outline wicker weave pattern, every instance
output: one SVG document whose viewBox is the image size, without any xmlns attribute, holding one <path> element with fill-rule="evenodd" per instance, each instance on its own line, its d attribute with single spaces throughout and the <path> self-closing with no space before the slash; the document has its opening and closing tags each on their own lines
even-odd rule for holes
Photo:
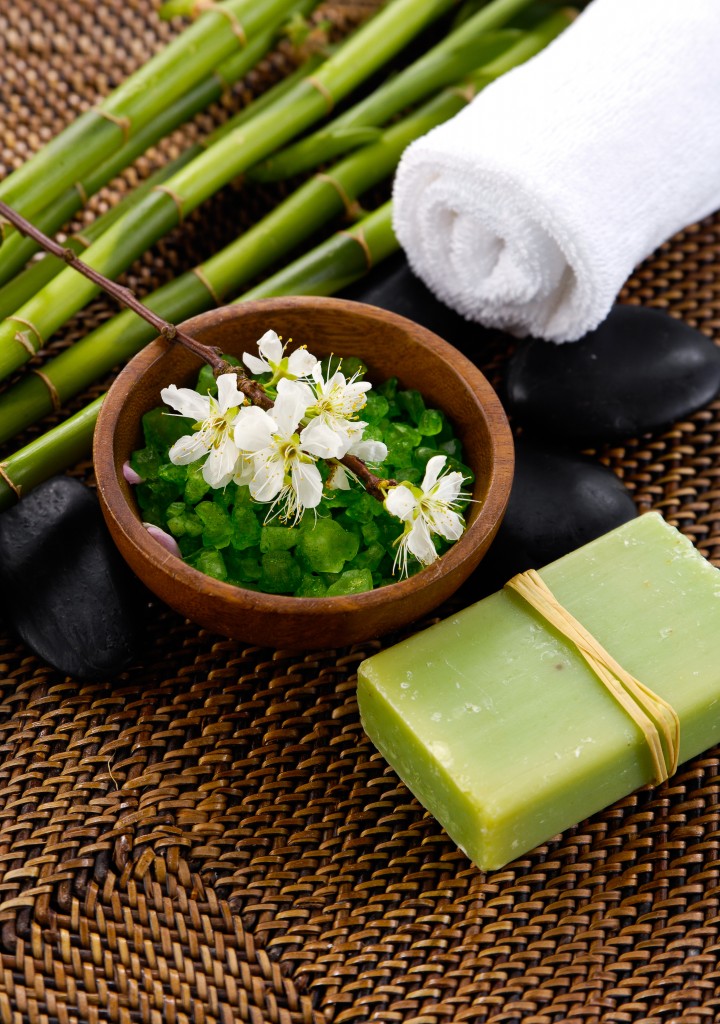
<svg viewBox="0 0 720 1024">
<path fill-rule="evenodd" d="M 720 825 L 717 755 L 698 757 L 661 788 L 642 790 L 500 871 L 486 876 L 472 867 L 371 748 L 359 724 L 353 679 L 358 662 L 378 644 L 297 657 L 220 640 L 156 606 L 142 662 L 118 680 L 81 686 L 40 663 L 5 633 L 0 636 L 0 1022 L 235 1022 L 298 1024 L 369 1022 L 533 1024 L 706 1024 L 720 1019 L 719 921 Z M 0 107 L 3 127 L 0 171 L 5 172 L 131 70 L 172 33 L 140 1 L 10 0 L 0 12 Z M 720 563 L 720 401 L 663 434 L 634 439 L 596 454 L 629 484 L 641 509 L 658 508 Z M 624 301 L 658 306 L 715 336 L 720 336 L 720 217 L 681 232 L 639 270 L 625 288 Z M 266 209 L 279 192 L 230 188 L 134 266 L 127 279 L 144 293 L 188 266 Z M 274 55 L 217 107 L 157 149 L 91 202 L 83 221 L 288 68 L 291 55 Z M 52 342 L 55 348 L 69 343 L 114 310 L 100 299 Z M 342 29 L 373 4 L 333 3 L 326 8 Z M 483 354 L 489 372 L 499 380 L 507 353 L 499 349 Z"/>
</svg>

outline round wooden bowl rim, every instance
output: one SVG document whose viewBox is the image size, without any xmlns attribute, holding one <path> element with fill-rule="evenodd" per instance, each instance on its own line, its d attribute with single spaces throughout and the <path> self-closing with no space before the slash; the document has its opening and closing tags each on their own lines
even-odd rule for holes
<svg viewBox="0 0 720 1024">
<path fill-rule="evenodd" d="M 397 314 L 356 301 L 321 297 L 292 296 L 257 300 L 221 307 L 188 320 L 181 326 L 188 332 L 271 308 L 276 311 L 302 309 L 309 315 L 320 306 L 328 305 L 347 314 L 391 324 L 398 328 L 412 327 L 412 336 L 454 368 L 462 378 L 486 421 L 493 448 L 492 468 L 486 487 L 486 496 L 463 536 L 436 561 L 412 576 L 389 585 L 357 594 L 317 598 L 275 595 L 243 588 L 210 577 L 171 554 L 143 528 L 141 520 L 129 504 L 121 488 L 122 465 L 116 462 L 114 435 L 127 396 L 146 371 L 173 346 L 164 339 L 158 338 L 149 344 L 130 361 L 114 381 L 101 407 L 94 437 L 94 456 L 98 489 L 108 512 L 119 530 L 158 572 L 171 576 L 199 593 L 258 611 L 308 615 L 341 612 L 350 606 L 358 611 L 408 596 L 457 569 L 498 525 L 508 501 L 513 471 L 513 446 L 511 432 L 501 403 L 486 378 L 469 359 L 437 335 Z"/>
</svg>

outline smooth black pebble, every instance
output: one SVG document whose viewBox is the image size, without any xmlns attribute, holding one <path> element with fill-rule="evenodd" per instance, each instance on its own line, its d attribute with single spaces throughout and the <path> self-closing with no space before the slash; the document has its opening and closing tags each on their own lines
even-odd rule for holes
<svg viewBox="0 0 720 1024">
<path fill-rule="evenodd" d="M 512 575 L 530 568 L 538 569 L 637 516 L 637 511 L 629 492 L 613 472 L 588 458 L 545 449 L 519 439 L 516 443 L 516 467 L 508 508 L 492 546 L 478 570 L 479 578 L 489 580 L 489 590 L 499 589 Z"/>
<path fill-rule="evenodd" d="M 45 482 L 0 517 L 0 593 L 6 618 L 31 650 L 62 672 L 82 680 L 107 677 L 127 667 L 137 653 L 142 635 L 143 590 L 113 545 L 94 494 L 87 487 L 70 477 L 57 477 Z"/>
<path fill-rule="evenodd" d="M 376 270 L 343 293 L 343 297 L 374 305 L 405 317 L 426 328 L 450 343 L 472 359 L 477 356 L 479 346 L 495 335 L 476 323 L 467 321 L 437 299 L 418 277 L 413 274 L 404 255 L 400 253 L 381 264 Z"/>
<path fill-rule="evenodd" d="M 506 387 L 508 408 L 517 422 L 532 429 L 533 434 L 561 438 L 565 444 L 600 442 L 631 438 L 673 424 L 711 401 L 720 389 L 720 350 L 700 332 L 662 312 L 647 308 L 616 305 L 602 325 L 576 343 L 557 344 L 534 339 L 521 346 L 509 362 Z"/>
</svg>

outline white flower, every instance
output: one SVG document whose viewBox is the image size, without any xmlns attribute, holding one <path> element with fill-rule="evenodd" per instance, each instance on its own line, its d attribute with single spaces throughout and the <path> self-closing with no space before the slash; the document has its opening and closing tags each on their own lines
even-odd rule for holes
<svg viewBox="0 0 720 1024">
<path fill-rule="evenodd" d="M 362 437 L 366 424 L 362 422 L 355 422 L 350 433 L 350 446 L 345 454 L 353 455 L 367 463 L 379 464 L 385 461 L 388 451 L 384 442 L 370 439 L 364 441 Z M 345 467 L 336 462 L 325 484 L 331 489 L 346 490 L 350 489 L 348 478 L 348 472 Z M 305 438 L 305 431 L 301 437 Z"/>
<path fill-rule="evenodd" d="M 303 442 L 323 446 L 322 458 L 342 458 L 349 450 L 354 439 L 357 440 L 357 428 L 363 429 L 367 424 L 357 421 L 357 412 L 366 405 L 366 392 L 371 389 L 371 383 L 357 380 L 357 374 L 348 380 L 339 370 L 327 379 L 323 376 L 321 364 L 317 363 L 312 370 L 313 386 L 315 400 L 306 413 L 312 418 L 302 433 Z"/>
<path fill-rule="evenodd" d="M 243 352 L 243 362 L 253 374 L 272 373 L 271 384 L 283 378 L 294 380 L 305 378 L 310 374 L 317 363 L 317 359 L 303 347 L 297 349 L 291 353 L 289 357 L 284 356 L 284 347 L 276 331 L 269 330 L 258 340 L 258 348 L 262 359 L 247 352 Z"/>
<path fill-rule="evenodd" d="M 459 539 L 464 529 L 463 520 L 455 510 L 457 499 L 462 496 L 463 475 L 459 472 L 452 472 L 440 475 L 447 456 L 437 455 L 428 461 L 422 483 L 419 488 L 408 484 L 400 484 L 388 490 L 385 506 L 388 511 L 405 523 L 405 531 L 399 540 L 394 569 L 399 564 L 403 575 L 407 574 L 408 552 L 424 565 L 430 565 L 438 556 L 432 540 L 433 533 L 452 541 Z"/>
<path fill-rule="evenodd" d="M 305 386 L 281 379 L 278 388 L 278 397 L 271 411 L 267 412 L 257 407 L 249 407 L 240 411 L 235 426 L 235 442 L 240 450 L 251 454 L 254 472 L 250 485 L 250 492 L 253 498 L 261 502 L 274 502 L 283 518 L 300 519 L 305 508 L 315 508 L 322 497 L 322 479 L 316 464 L 316 453 L 303 443 L 297 431 L 306 409 L 308 390 Z"/>
<path fill-rule="evenodd" d="M 161 390 L 162 399 L 182 416 L 195 420 L 195 433 L 181 437 L 170 449 L 169 458 L 176 465 L 188 464 L 208 455 L 202 469 L 203 479 L 214 488 L 224 487 L 233 478 L 240 453 L 233 437 L 233 427 L 239 408 L 245 401 L 245 396 L 237 389 L 236 373 L 227 373 L 217 377 L 218 398 L 200 394 L 189 388 L 177 388 L 174 384 Z"/>
</svg>

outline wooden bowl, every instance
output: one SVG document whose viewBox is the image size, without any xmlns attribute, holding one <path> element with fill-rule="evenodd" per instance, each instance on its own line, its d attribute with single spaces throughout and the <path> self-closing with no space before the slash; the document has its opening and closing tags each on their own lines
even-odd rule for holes
<svg viewBox="0 0 720 1024">
<path fill-rule="evenodd" d="M 184 329 L 205 343 L 235 355 L 256 350 L 256 341 L 269 327 L 318 355 L 358 356 L 368 364 L 371 380 L 398 376 L 403 387 L 419 389 L 429 405 L 443 409 L 451 419 L 465 448 L 465 458 L 476 474 L 468 530 L 437 562 L 410 578 L 379 589 L 355 595 L 324 598 L 300 598 L 272 595 L 243 589 L 208 577 L 167 552 L 142 526 L 131 486 L 124 479 L 121 468 L 133 450 L 142 446 L 141 416 L 161 404 L 160 389 L 172 383 L 192 387 L 201 363 L 185 349 L 159 338 L 138 354 L 118 376 L 103 403 L 94 437 L 94 459 L 100 500 L 111 534 L 127 562 L 151 591 L 183 615 L 217 633 L 255 644 L 295 650 L 345 645 L 386 633 L 428 613 L 454 592 L 476 567 L 496 533 L 509 497 L 513 467 L 512 438 L 502 406 L 486 379 L 470 361 L 434 334 L 400 316 L 365 304 L 325 298 L 293 297 L 264 300 L 221 308 L 186 321 Z"/>
</svg>

